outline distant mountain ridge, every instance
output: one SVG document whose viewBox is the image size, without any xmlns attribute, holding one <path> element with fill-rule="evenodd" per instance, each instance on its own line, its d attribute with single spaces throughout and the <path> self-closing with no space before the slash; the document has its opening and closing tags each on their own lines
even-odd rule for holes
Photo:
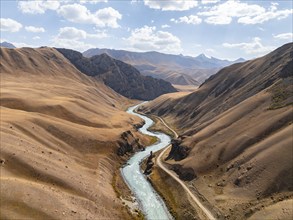
<svg viewBox="0 0 293 220">
<path fill-rule="evenodd" d="M 82 54 L 87 57 L 98 55 L 105 53 L 114 58 L 130 64 L 134 66 L 144 75 L 148 75 L 152 76 L 156 78 L 160 78 L 170 82 L 173 84 L 186 85 L 198 85 L 211 75 L 215 74 L 221 68 L 232 64 L 236 62 L 240 62 L 244 59 L 239 59 L 235 61 L 221 60 L 213 57 L 209 58 L 203 54 L 196 57 L 194 57 L 179 55 L 166 54 L 153 51 L 151 52 L 133 52 L 122 50 L 102 49 L 97 48 L 93 49 L 89 49 Z"/>
<path fill-rule="evenodd" d="M 5 41 L 0 43 L 0 47 L 4 47 L 7 48 L 12 49 L 16 48 L 14 45 L 8 42 Z"/>
<path fill-rule="evenodd" d="M 145 100 L 150 100 L 155 98 L 163 94 L 177 91 L 170 83 L 160 79 L 156 79 L 149 76 L 145 76 L 141 75 L 139 71 L 131 65 L 115 59 L 111 57 L 106 54 L 97 55 L 90 58 L 85 57 L 79 52 L 67 49 L 56 49 L 61 53 L 72 63 L 74 64 L 76 68 L 87 75 L 99 78 L 103 80 L 106 85 L 110 87 L 115 91 L 119 93 L 128 98 L 134 99 Z"/>
</svg>

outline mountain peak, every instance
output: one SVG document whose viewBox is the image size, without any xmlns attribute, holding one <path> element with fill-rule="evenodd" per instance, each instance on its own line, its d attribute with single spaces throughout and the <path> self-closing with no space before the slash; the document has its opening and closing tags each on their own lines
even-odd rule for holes
<svg viewBox="0 0 293 220">
<path fill-rule="evenodd" d="M 0 47 L 3 47 L 12 49 L 16 48 L 14 45 L 8 42 L 5 41 L 0 43 Z"/>
<path fill-rule="evenodd" d="M 202 58 L 208 59 L 212 58 L 208 56 L 203 53 L 199 54 L 196 58 Z"/>
</svg>

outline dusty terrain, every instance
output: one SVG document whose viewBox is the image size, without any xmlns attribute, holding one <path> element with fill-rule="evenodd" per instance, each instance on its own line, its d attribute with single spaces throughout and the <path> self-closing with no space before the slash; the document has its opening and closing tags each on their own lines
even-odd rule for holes
<svg viewBox="0 0 293 220">
<path fill-rule="evenodd" d="M 189 181 L 189 185 L 194 185 L 198 190 L 211 204 L 216 205 L 226 219 L 246 219 L 250 217 L 256 219 L 262 215 L 275 219 L 280 215 L 284 219 L 292 218 L 293 196 L 293 183 L 292 162 L 293 158 L 292 111 L 293 90 L 292 85 L 293 44 L 287 44 L 264 57 L 227 67 L 208 79 L 197 91 L 180 97 L 163 96 L 147 104 L 141 109 L 146 113 L 160 115 L 179 132 L 181 142 L 179 147 L 187 149 L 188 154 L 180 159 L 166 161 L 181 172 L 191 172 L 194 176 L 193 180 Z M 281 201 L 283 205 L 278 205 Z"/>
<path fill-rule="evenodd" d="M 128 156 L 117 157 L 117 149 L 127 143 L 131 144 L 137 137 L 141 143 L 150 141 L 139 134 L 132 125 L 141 123 L 140 119 L 125 113 L 126 107 L 135 103 L 113 91 L 102 83 L 81 73 L 55 49 L 47 48 L 32 49 L 28 48 L 16 49 L 0 49 L 1 60 L 1 168 L 1 219 L 71 219 L 132 218 L 119 198 L 120 188 L 127 194 L 127 189 L 119 177 L 117 179 L 117 170 Z M 121 134 L 127 130 L 131 132 L 121 140 Z"/>
</svg>

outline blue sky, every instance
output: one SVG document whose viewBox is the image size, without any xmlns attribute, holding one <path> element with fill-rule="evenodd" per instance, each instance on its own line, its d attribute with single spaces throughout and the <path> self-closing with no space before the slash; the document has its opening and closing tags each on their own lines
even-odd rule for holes
<svg viewBox="0 0 293 220">
<path fill-rule="evenodd" d="M 263 55 L 288 42 L 292 42 L 292 11 L 293 4 L 291 0 L 274 1 L 206 0 L 197 1 L 193 0 L 158 1 L 144 0 L 121 1 L 103 0 L 58 0 L 23 1 L 1 0 L 1 41 L 13 42 L 17 47 L 26 46 L 32 47 L 47 46 L 71 48 L 82 52 L 93 47 L 103 48 L 122 49 L 133 51 L 157 51 L 165 53 L 178 54 L 193 56 L 203 53 L 207 55 L 225 59 L 236 59 L 240 57 L 249 59 Z"/>
</svg>

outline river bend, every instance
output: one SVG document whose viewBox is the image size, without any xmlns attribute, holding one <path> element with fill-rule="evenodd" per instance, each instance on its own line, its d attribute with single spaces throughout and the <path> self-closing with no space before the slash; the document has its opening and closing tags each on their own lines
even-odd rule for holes
<svg viewBox="0 0 293 220">
<path fill-rule="evenodd" d="M 151 132 L 147 130 L 154 122 L 149 118 L 143 115 L 138 114 L 133 111 L 141 104 L 131 107 L 126 111 L 129 113 L 135 115 L 143 119 L 145 123 L 143 127 L 139 129 L 140 132 L 147 135 L 156 136 L 159 141 L 151 146 L 146 147 L 145 151 L 137 152 L 127 161 L 127 165 L 121 169 L 122 176 L 129 187 L 135 196 L 139 203 L 146 218 L 150 220 L 163 220 L 172 219 L 171 215 L 168 210 L 164 202 L 160 196 L 156 192 L 143 174 L 140 169 L 140 165 L 141 161 L 149 155 L 151 151 L 155 152 L 160 150 L 164 148 L 170 144 L 171 138 L 167 135 L 163 133 L 155 132 Z"/>
</svg>

